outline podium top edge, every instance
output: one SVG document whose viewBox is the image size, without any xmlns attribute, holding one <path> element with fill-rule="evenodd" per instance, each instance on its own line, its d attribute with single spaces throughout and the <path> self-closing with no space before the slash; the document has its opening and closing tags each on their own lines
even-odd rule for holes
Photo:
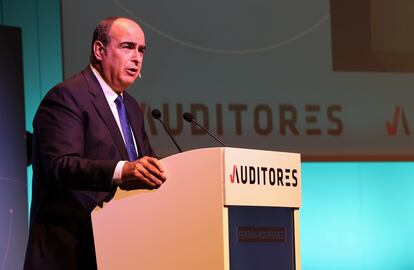
<svg viewBox="0 0 414 270">
<path fill-rule="evenodd" d="M 297 152 L 276 151 L 275 150 L 257 149 L 231 147 L 205 147 L 207 148 L 202 148 L 192 149 L 168 156 L 161 158 L 164 159 L 170 157 L 181 155 L 185 154 L 198 152 L 203 151 L 224 151 L 229 150 L 229 151 L 233 150 L 237 150 L 237 151 L 241 150 L 252 151 L 267 153 L 274 153 L 298 155 L 301 156 L 301 154 Z"/>
</svg>

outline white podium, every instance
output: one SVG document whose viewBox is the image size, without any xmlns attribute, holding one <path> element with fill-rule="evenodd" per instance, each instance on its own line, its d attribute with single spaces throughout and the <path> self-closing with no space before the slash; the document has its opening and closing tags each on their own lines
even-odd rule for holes
<svg viewBox="0 0 414 270">
<path fill-rule="evenodd" d="M 167 180 L 158 190 L 150 191 L 143 190 L 127 191 L 118 190 L 114 198 L 102 208 L 93 210 L 92 217 L 98 269 L 138 269 L 155 270 L 184 269 L 211 270 L 230 269 L 234 270 L 249 269 L 300 269 L 299 236 L 299 215 L 298 210 L 301 206 L 301 163 L 299 154 L 234 148 L 209 148 L 189 151 L 174 155 L 161 160 L 167 175 Z"/>
</svg>

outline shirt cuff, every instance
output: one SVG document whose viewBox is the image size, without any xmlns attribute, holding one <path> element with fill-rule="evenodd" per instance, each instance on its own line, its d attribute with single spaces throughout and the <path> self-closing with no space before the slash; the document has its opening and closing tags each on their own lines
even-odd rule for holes
<svg viewBox="0 0 414 270">
<path fill-rule="evenodd" d="M 122 177 L 122 172 L 123 166 L 129 161 L 119 161 L 116 166 L 113 174 L 112 180 L 120 180 Z"/>
</svg>

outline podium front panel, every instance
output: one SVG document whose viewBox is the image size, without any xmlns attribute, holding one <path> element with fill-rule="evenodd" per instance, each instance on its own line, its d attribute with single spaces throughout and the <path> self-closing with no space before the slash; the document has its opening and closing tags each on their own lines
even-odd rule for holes
<svg viewBox="0 0 414 270">
<path fill-rule="evenodd" d="M 295 247 L 293 210 L 289 208 L 267 207 L 258 207 L 233 206 L 228 207 L 229 233 L 229 244 L 230 270 L 268 270 L 274 269 L 295 270 Z"/>
</svg>

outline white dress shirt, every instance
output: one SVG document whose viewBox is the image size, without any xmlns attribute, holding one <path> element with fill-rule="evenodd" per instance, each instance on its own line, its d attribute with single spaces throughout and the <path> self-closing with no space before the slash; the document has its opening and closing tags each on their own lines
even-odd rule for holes
<svg viewBox="0 0 414 270">
<path fill-rule="evenodd" d="M 121 133 L 125 144 L 125 142 L 124 133 L 123 135 L 122 130 L 118 113 L 117 107 L 115 101 L 117 99 L 118 95 L 106 82 L 102 77 L 98 71 L 91 65 L 90 66 L 100 85 L 106 98 L 113 115 Z M 125 163 L 129 161 L 119 161 L 116 166 L 115 169 L 113 176 L 113 180 L 118 180 L 122 178 L 122 169 Z M 138 154 L 135 138 L 134 134 L 133 139 L 135 148 Z M 131 128 L 132 135 L 133 133 L 132 129 Z"/>
</svg>

